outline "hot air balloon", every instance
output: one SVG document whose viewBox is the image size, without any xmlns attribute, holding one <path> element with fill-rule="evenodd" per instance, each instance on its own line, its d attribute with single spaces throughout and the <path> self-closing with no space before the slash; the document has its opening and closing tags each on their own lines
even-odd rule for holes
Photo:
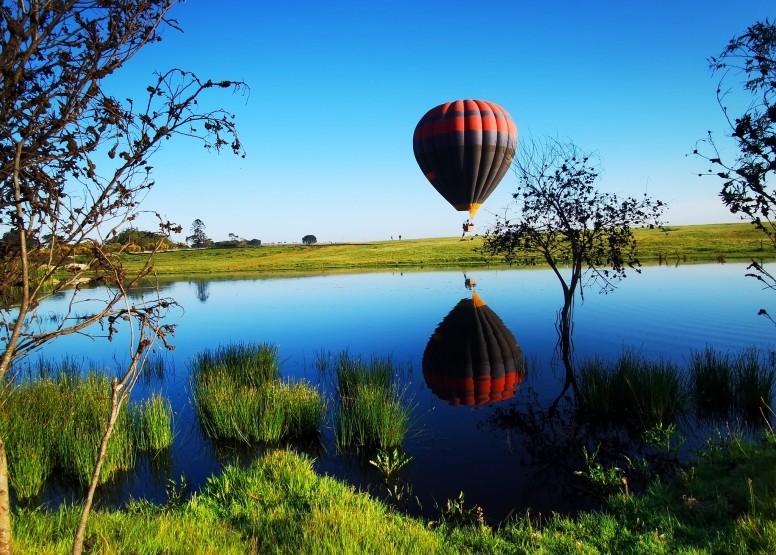
<svg viewBox="0 0 776 555">
<path fill-rule="evenodd" d="M 429 340 L 423 355 L 422 368 L 424 379 L 431 390 L 436 396 L 452 405 L 473 406 L 501 401 L 514 396 L 516 385 L 522 382 L 525 372 L 524 356 L 514 337 L 501 320 L 482 300 L 476 292 L 472 292 L 472 297 L 461 300 L 439 325 Z"/>
<path fill-rule="evenodd" d="M 416 126 L 413 138 L 413 149 L 418 164 L 426 177 L 440 194 L 458 211 L 468 211 L 471 219 L 497 186 L 509 168 L 517 146 L 517 129 L 510 115 L 498 105 L 484 100 L 458 100 L 439 105 L 426 113 Z M 464 232 L 469 230 L 466 221 Z"/>
</svg>

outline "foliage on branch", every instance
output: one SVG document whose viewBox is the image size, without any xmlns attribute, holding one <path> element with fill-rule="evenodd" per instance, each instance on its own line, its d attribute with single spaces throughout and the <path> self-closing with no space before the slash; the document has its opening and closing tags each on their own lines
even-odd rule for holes
<svg viewBox="0 0 776 555">
<path fill-rule="evenodd" d="M 491 256 L 500 256 L 510 264 L 534 264 L 544 262 L 550 265 L 563 286 L 565 294 L 573 295 L 584 273 L 605 292 L 610 291 L 618 281 L 624 277 L 628 268 L 639 270 L 640 264 L 632 231 L 633 226 L 661 226 L 660 217 L 665 207 L 663 202 L 647 198 L 621 197 L 598 189 L 602 171 L 598 155 L 580 149 L 572 142 L 546 137 L 542 139 L 523 141 L 512 166 L 519 184 L 513 196 L 520 211 L 518 219 L 500 219 L 485 235 L 483 252 Z M 560 268 L 565 265 L 570 266 L 570 275 L 566 278 Z"/>
<path fill-rule="evenodd" d="M 721 199 L 731 212 L 750 222 L 765 233 L 776 247 L 776 224 L 773 219 L 776 208 L 776 193 L 768 182 L 776 170 L 776 31 L 776 26 L 767 20 L 751 25 L 742 36 L 733 38 L 719 56 L 708 58 L 712 73 L 721 75 L 717 91 L 717 99 L 727 121 L 731 138 L 735 141 L 738 151 L 733 159 L 723 159 L 710 130 L 705 140 L 700 141 L 693 153 L 709 162 L 708 173 L 698 175 L 713 175 L 722 179 Z M 728 88 L 728 83 L 737 77 L 742 78 L 739 84 L 743 87 L 745 108 L 738 115 L 731 115 L 727 105 L 731 102 L 740 103 L 741 99 Z"/>
</svg>

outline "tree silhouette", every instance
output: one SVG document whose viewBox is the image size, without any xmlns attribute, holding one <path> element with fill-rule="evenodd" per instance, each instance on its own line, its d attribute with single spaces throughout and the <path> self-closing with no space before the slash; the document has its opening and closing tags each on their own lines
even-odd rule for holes
<svg viewBox="0 0 776 555">
<path fill-rule="evenodd" d="M 212 242 L 205 232 L 206 227 L 204 223 L 201 219 L 195 219 L 192 223 L 190 230 L 191 235 L 186 238 L 186 242 L 193 248 L 201 248 L 209 246 Z"/>
<path fill-rule="evenodd" d="M 559 346 L 563 363 L 567 371 L 567 384 L 574 385 L 571 352 L 571 337 L 573 304 L 577 293 L 583 298 L 585 286 L 597 285 L 602 293 L 610 292 L 626 274 L 626 269 L 640 270 L 632 227 L 638 225 L 661 226 L 660 217 L 665 207 L 665 203 L 646 197 L 639 199 L 598 191 L 602 171 L 599 158 L 596 154 L 582 150 L 569 140 L 563 141 L 550 137 L 538 139 L 530 138 L 521 143 L 512 166 L 519 184 L 513 196 L 520 211 L 516 221 L 500 217 L 494 227 L 486 232 L 482 251 L 490 256 L 501 256 L 509 265 L 547 263 L 560 282 L 563 292 L 563 306 L 558 315 Z"/>
</svg>

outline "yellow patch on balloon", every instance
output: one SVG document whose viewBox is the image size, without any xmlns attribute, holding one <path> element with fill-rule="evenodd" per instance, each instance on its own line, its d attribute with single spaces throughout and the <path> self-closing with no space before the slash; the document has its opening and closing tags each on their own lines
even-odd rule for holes
<svg viewBox="0 0 776 555">
<path fill-rule="evenodd" d="M 470 219 L 473 218 L 476 213 L 482 205 L 481 203 L 469 203 L 467 204 L 459 204 L 453 205 L 456 210 L 461 211 L 468 211 Z"/>
</svg>

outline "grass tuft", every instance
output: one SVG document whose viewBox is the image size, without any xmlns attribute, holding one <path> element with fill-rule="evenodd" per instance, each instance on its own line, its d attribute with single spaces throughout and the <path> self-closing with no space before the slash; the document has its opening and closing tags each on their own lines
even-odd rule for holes
<svg viewBox="0 0 776 555">
<path fill-rule="evenodd" d="M 733 391 L 735 399 L 735 405 L 740 415 L 750 421 L 762 418 L 761 409 L 772 406 L 776 381 L 776 366 L 772 352 L 769 358 L 755 348 L 751 348 L 742 352 L 738 357 L 734 366 L 734 378 Z"/>
<path fill-rule="evenodd" d="M 192 370 L 195 381 L 195 385 L 201 381 L 205 382 L 215 376 L 227 375 L 238 385 L 248 387 L 259 387 L 265 383 L 274 381 L 280 378 L 280 365 L 278 359 L 277 347 L 262 343 L 233 343 L 213 350 L 207 349 L 195 356 L 192 362 Z"/>
<path fill-rule="evenodd" d="M 173 434 L 171 425 L 173 412 L 170 401 L 158 394 L 154 394 L 149 398 L 133 407 L 137 448 L 142 451 L 156 452 L 171 447 L 173 439 Z"/>
<path fill-rule="evenodd" d="M 685 413 L 689 397 L 689 391 L 681 372 L 672 362 L 663 360 L 651 361 L 634 350 L 625 350 L 615 362 L 609 362 L 599 358 L 593 358 L 582 362 L 580 370 L 580 389 L 586 408 L 594 414 L 607 418 L 624 418 L 630 424 L 642 429 L 648 429 L 657 424 L 675 422 Z"/>
<path fill-rule="evenodd" d="M 412 413 L 411 403 L 406 400 L 404 392 L 400 391 L 396 383 L 394 364 L 391 357 L 382 357 L 372 356 L 368 361 L 360 357 L 353 357 L 346 351 L 342 351 L 337 357 L 319 355 L 316 363 L 321 372 L 335 377 L 337 403 L 334 414 L 335 437 L 338 448 L 343 449 L 350 447 L 369 447 L 387 449 L 399 446 L 410 428 Z"/>
<path fill-rule="evenodd" d="M 721 353 L 712 348 L 707 346 L 704 351 L 693 351 L 690 358 L 689 373 L 696 404 L 697 415 L 702 418 L 711 418 L 724 419 L 728 417 L 733 397 L 732 394 L 734 377 L 733 372 L 733 364 L 729 355 Z"/>
<path fill-rule="evenodd" d="M 196 406 L 202 427 L 206 435 L 213 439 L 230 439 L 249 444 L 261 442 L 273 442 L 292 437 L 317 435 L 325 410 L 325 404 L 319 392 L 306 381 L 291 383 L 281 382 L 276 347 L 265 344 L 236 344 L 201 353 L 193 359 L 192 368 Z"/>
<path fill-rule="evenodd" d="M 50 476 L 57 474 L 74 479 L 83 487 L 89 483 L 110 411 L 110 379 L 106 374 L 93 371 L 82 374 L 71 359 L 64 359 L 60 365 L 50 361 L 39 361 L 35 373 L 41 378 L 35 379 L 27 378 L 8 383 L 0 392 L 0 432 L 7 446 L 10 484 L 19 499 L 26 499 L 39 494 Z M 151 446 L 171 444 L 170 415 L 169 402 L 157 397 L 137 408 L 123 405 L 109 443 L 106 457 L 100 476 L 100 484 L 109 481 L 117 472 L 134 468 L 137 448 L 145 442 Z M 137 429 L 142 429 L 146 439 L 138 440 Z"/>
</svg>

